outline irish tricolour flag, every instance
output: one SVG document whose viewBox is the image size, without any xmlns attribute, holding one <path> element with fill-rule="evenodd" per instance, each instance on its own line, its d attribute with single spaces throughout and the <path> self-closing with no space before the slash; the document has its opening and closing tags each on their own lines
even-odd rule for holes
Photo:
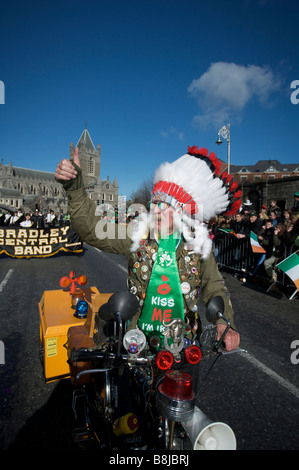
<svg viewBox="0 0 299 470">
<path fill-rule="evenodd" d="M 287 276 L 291 278 L 295 285 L 298 291 L 299 289 L 299 249 L 298 252 L 296 252 L 291 255 L 285 259 L 281 262 L 277 264 L 277 267 L 287 274 Z"/>
<path fill-rule="evenodd" d="M 259 244 L 257 236 L 252 230 L 250 233 L 250 242 L 252 249 L 253 252 L 256 253 L 266 253 L 265 249 Z"/>
</svg>

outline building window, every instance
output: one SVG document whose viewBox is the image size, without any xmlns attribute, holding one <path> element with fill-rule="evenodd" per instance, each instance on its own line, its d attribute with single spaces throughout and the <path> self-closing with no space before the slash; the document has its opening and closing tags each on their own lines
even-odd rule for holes
<svg viewBox="0 0 299 470">
<path fill-rule="evenodd" d="M 276 171 L 275 167 L 271 165 L 266 171 L 267 172 L 271 172 Z"/>
<path fill-rule="evenodd" d="M 113 201 L 113 194 L 110 194 L 110 201 Z"/>
<path fill-rule="evenodd" d="M 90 174 L 94 174 L 94 161 L 92 157 L 90 157 L 88 161 L 88 173 Z"/>
<path fill-rule="evenodd" d="M 240 180 L 242 181 L 240 182 L 244 182 L 247 181 L 247 176 L 241 176 Z"/>
</svg>

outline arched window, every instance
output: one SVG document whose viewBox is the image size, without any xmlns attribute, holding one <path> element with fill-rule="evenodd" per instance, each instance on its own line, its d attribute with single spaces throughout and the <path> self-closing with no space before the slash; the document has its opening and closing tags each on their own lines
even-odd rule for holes
<svg viewBox="0 0 299 470">
<path fill-rule="evenodd" d="M 88 161 L 88 173 L 90 174 L 94 174 L 94 161 L 92 157 L 90 157 Z"/>
</svg>

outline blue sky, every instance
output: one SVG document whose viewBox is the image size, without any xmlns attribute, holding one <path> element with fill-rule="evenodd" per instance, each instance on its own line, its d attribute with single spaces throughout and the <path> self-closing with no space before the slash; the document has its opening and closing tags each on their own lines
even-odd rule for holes
<svg viewBox="0 0 299 470">
<path fill-rule="evenodd" d="M 299 163 L 299 106 L 291 103 L 291 83 L 299 78 L 298 2 L 294 0 L 150 0 L 108 0 L 20 1 L 12 0 L 1 5 L 0 32 L 0 80 L 5 84 L 5 104 L 0 104 L 0 156 L 6 164 L 54 172 L 59 159 L 68 156 L 70 142 L 76 144 L 85 126 L 85 120 L 95 146 L 102 144 L 101 179 L 117 179 L 120 193 L 128 196 L 145 179 L 152 176 L 159 163 L 175 160 L 185 152 L 188 145 L 202 146 L 214 151 L 221 159 L 226 160 L 227 150 L 226 140 L 219 148 L 215 142 L 220 128 L 231 121 L 231 164 L 252 164 L 261 159 L 276 159 L 283 163 Z"/>
</svg>

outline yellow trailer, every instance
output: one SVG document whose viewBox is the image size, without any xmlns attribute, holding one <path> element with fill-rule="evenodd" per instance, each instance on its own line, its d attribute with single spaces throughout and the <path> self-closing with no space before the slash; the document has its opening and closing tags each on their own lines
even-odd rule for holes
<svg viewBox="0 0 299 470">
<path fill-rule="evenodd" d="M 68 344 L 71 335 L 75 338 L 74 345 L 75 349 L 82 347 L 93 347 L 94 319 L 101 305 L 107 302 L 109 298 L 112 294 L 101 294 L 95 286 L 88 288 L 82 288 L 84 299 L 88 304 L 87 318 L 78 318 L 74 316 L 75 310 L 72 294 L 64 289 L 48 291 L 44 291 L 39 303 L 40 327 L 40 336 L 41 356 L 44 372 L 46 382 L 54 381 L 60 379 L 70 377 L 70 368 L 68 362 Z"/>
</svg>

